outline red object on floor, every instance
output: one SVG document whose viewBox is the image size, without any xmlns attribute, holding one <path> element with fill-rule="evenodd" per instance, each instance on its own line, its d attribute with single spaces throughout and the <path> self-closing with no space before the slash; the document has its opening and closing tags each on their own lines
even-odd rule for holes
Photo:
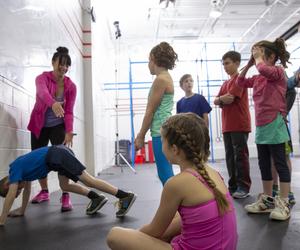
<svg viewBox="0 0 300 250">
<path fill-rule="evenodd" d="M 152 141 L 150 141 L 152 140 L 148 141 L 148 149 L 149 159 L 149 163 L 154 163 L 155 161 L 153 150 Z"/>
<path fill-rule="evenodd" d="M 135 162 L 136 164 L 140 164 L 145 163 L 145 148 L 141 148 L 143 149 L 137 151 L 135 158 Z"/>
</svg>

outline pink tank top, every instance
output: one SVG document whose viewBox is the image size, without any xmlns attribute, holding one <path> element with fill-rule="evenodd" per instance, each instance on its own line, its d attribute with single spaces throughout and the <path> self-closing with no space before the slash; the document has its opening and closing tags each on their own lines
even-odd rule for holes
<svg viewBox="0 0 300 250">
<path fill-rule="evenodd" d="M 238 240 L 235 211 L 232 199 L 228 191 L 226 197 L 230 205 L 230 210 L 222 216 L 219 215 L 217 204 L 215 200 L 211 200 L 194 206 L 181 206 L 177 209 L 182 218 L 181 227 L 182 225 L 181 234 L 175 237 L 171 242 L 171 244 L 174 250 L 235 250 L 237 246 L 237 238 Z M 206 183 L 202 178 L 200 174 L 191 170 L 185 170 L 197 178 L 212 192 Z"/>
</svg>

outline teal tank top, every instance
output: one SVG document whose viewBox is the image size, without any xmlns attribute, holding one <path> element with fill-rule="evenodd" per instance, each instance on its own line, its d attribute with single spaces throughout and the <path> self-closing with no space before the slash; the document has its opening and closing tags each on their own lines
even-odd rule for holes
<svg viewBox="0 0 300 250">
<path fill-rule="evenodd" d="M 172 111 L 174 103 L 173 99 L 174 95 L 175 94 L 164 94 L 160 104 L 154 114 L 150 129 L 151 135 L 151 137 L 156 137 L 160 136 L 160 129 L 162 125 L 167 119 L 169 117 L 172 115 Z M 149 94 L 149 96 L 151 92 L 151 88 Z"/>
</svg>

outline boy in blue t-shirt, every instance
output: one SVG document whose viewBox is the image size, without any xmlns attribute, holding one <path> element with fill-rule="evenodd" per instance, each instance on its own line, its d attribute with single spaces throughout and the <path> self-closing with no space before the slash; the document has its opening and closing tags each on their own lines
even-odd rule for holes
<svg viewBox="0 0 300 250">
<path fill-rule="evenodd" d="M 191 112 L 196 114 L 203 118 L 208 126 L 209 122 L 208 120 L 208 116 L 209 112 L 213 109 L 211 107 L 205 98 L 205 97 L 199 94 L 193 93 L 193 84 L 194 82 L 192 77 L 190 74 L 186 74 L 181 77 L 180 81 L 180 86 L 183 90 L 185 92 L 185 96 L 178 101 L 177 104 L 177 113 L 182 113 Z"/>
<path fill-rule="evenodd" d="M 50 171 L 58 172 L 59 183 L 62 190 L 75 193 L 86 196 L 91 200 L 86 209 L 86 214 L 91 215 L 96 213 L 108 200 L 106 197 L 91 190 L 82 185 L 76 183 L 78 181 L 80 181 L 87 186 L 109 194 L 113 195 L 119 199 L 119 209 L 116 213 L 116 217 L 123 217 L 129 210 L 136 198 L 135 194 L 131 192 L 126 192 L 102 180 L 95 178 L 86 172 L 85 168 L 75 156 L 72 150 L 63 145 L 56 145 L 58 146 L 43 147 L 32 151 L 18 158 L 10 164 L 9 176 L 3 178 L 0 182 L 0 195 L 5 198 L 1 216 L 0 217 L 0 226 L 4 226 L 7 216 L 15 217 L 24 215 L 30 197 L 31 185 L 31 181 L 45 178 Z M 20 193 L 24 188 L 22 203 L 21 207 L 11 211 L 10 210 L 15 199 Z M 69 179 L 73 180 L 74 183 L 69 183 Z"/>
</svg>

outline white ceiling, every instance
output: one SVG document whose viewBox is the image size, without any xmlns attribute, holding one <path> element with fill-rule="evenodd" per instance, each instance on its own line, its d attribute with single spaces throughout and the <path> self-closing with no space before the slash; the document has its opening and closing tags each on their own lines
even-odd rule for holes
<svg viewBox="0 0 300 250">
<path fill-rule="evenodd" d="M 159 42 L 163 40 L 173 43 L 195 44 L 203 42 L 237 42 L 236 49 L 241 52 L 249 50 L 249 47 L 242 43 L 247 43 L 252 44 L 256 41 L 263 39 L 267 39 L 272 40 L 281 35 L 292 26 L 300 20 L 300 0 L 213 0 L 220 4 L 222 11 L 222 15 L 217 19 L 209 17 L 209 13 L 212 7 L 211 0 L 176 0 L 174 5 L 171 1 L 166 9 L 166 0 L 159 5 L 159 0 L 110 0 L 101 6 L 107 10 L 108 20 L 113 35 L 114 30 L 113 21 L 119 21 L 122 35 L 122 43 L 127 45 L 129 48 Z"/>
</svg>

